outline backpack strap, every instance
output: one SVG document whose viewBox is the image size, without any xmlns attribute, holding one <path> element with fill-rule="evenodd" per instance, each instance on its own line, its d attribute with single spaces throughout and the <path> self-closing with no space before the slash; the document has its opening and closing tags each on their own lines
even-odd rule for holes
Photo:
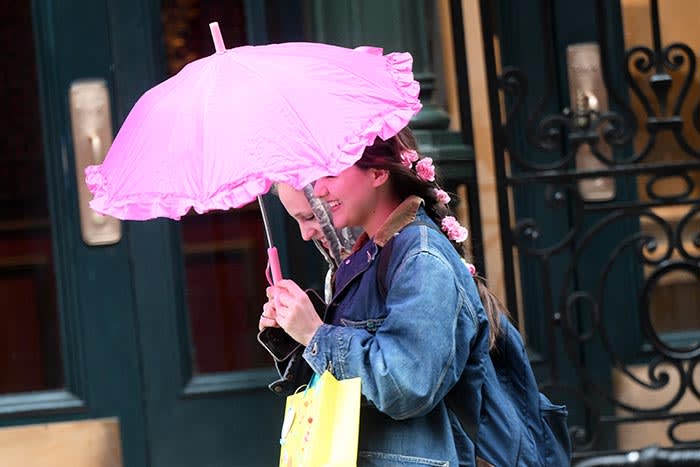
<svg viewBox="0 0 700 467">
<path fill-rule="evenodd" d="M 385 300 L 387 295 L 388 289 L 386 282 L 386 278 L 390 260 L 392 255 L 393 247 L 395 236 L 387 241 L 384 246 L 380 249 L 379 254 L 376 277 L 378 288 L 381 298 Z M 415 225 L 424 225 L 434 230 L 439 231 L 433 224 L 422 221 L 415 221 L 406 226 Z"/>
<path fill-rule="evenodd" d="M 386 278 L 388 267 L 392 254 L 393 248 L 393 244 L 395 237 L 393 237 L 380 249 L 376 275 L 377 284 L 380 295 L 383 300 L 385 300 L 387 295 L 388 290 L 386 282 Z"/>
</svg>

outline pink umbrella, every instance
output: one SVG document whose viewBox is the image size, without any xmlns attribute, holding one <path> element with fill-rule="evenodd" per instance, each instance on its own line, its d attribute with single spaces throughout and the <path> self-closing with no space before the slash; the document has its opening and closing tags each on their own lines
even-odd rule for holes
<svg viewBox="0 0 700 467">
<path fill-rule="evenodd" d="M 365 47 L 353 49 L 315 43 L 288 43 L 225 49 L 217 23 L 211 23 L 216 52 L 210 56 L 191 62 L 176 75 L 147 91 L 135 104 L 118 133 L 103 163 L 86 169 L 86 182 L 94 197 L 90 204 L 95 211 L 126 220 L 144 220 L 159 217 L 178 219 L 192 208 L 198 213 L 241 207 L 268 191 L 273 182 L 288 183 L 299 189 L 320 177 L 337 174 L 357 161 L 365 148 L 378 136 L 385 140 L 399 132 L 422 107 L 418 99 L 419 85 L 412 77 L 412 56 L 407 53 L 382 54 L 382 49 Z"/>
</svg>

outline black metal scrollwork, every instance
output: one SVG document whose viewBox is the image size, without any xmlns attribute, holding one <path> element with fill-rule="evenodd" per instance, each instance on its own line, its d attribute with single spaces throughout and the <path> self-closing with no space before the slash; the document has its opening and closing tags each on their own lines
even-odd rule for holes
<svg viewBox="0 0 700 467">
<path fill-rule="evenodd" d="M 693 144 L 700 136 L 700 100 L 694 102 L 698 51 L 678 42 L 662 46 L 657 0 L 650 0 L 653 43 L 649 46 L 633 46 L 621 55 L 623 63 L 613 63 L 607 24 L 611 2 L 596 0 L 595 8 L 603 79 L 610 98 L 610 111 L 578 104 L 574 110 L 547 113 L 555 96 L 555 58 L 551 0 L 540 0 L 541 41 L 544 46 L 544 79 L 541 95 L 531 95 L 528 76 L 516 66 L 506 63 L 501 73 L 497 74 L 493 49 L 487 44 L 487 70 L 496 89 L 490 93 L 496 152 L 497 185 L 509 306 L 516 309 L 515 260 L 528 261 L 544 280 L 540 310 L 527 309 L 527 313 L 541 312 L 547 334 L 542 345 L 551 378 L 542 387 L 579 402 L 587 414 L 585 423 L 570 427 L 575 449 L 582 458 L 604 445 L 602 428 L 652 421 L 668 421 L 667 439 L 676 446 L 700 445 L 700 439 L 685 435 L 687 427 L 700 424 L 700 411 L 679 410 L 679 400 L 690 395 L 700 407 L 700 337 L 682 345 L 667 341 L 655 326 L 651 305 L 654 294 L 666 279 L 681 274 L 700 284 L 700 149 Z M 606 384 L 599 383 L 583 361 L 582 353 L 596 345 L 621 378 L 659 396 L 651 406 L 623 400 Z M 554 239 L 546 232 L 547 219 L 528 214 L 519 219 L 510 201 L 533 185 L 543 194 L 540 212 L 567 214 L 568 228 Z M 639 272 L 639 290 L 630 290 L 631 314 L 615 308 L 607 302 L 611 275 L 633 262 Z M 609 176 L 619 184 L 638 187 L 637 196 L 592 202 L 581 196 L 580 181 Z M 624 316 L 624 326 L 636 326 L 643 342 L 634 359 L 620 345 L 610 327 L 613 315 Z M 596 257 L 595 270 L 583 281 L 580 267 L 590 259 L 592 246 L 605 236 L 615 238 L 607 257 Z M 585 144 L 602 168 L 588 171 L 576 168 L 576 152 Z M 610 84 L 612 74 L 624 77 L 629 97 L 638 104 L 639 114 L 635 114 L 628 100 Z M 488 41 L 493 18 L 492 3 L 484 0 L 484 38 Z M 661 163 L 655 158 L 659 150 L 668 151 L 668 142 L 675 143 L 675 159 Z M 578 386 L 563 378 L 563 365 L 574 371 Z M 674 220 L 664 214 L 667 207 L 675 210 Z M 639 372 L 640 361 L 644 362 L 645 374 Z M 505 104 L 501 120 L 501 99 Z M 605 144 L 613 151 L 601 150 Z"/>
</svg>

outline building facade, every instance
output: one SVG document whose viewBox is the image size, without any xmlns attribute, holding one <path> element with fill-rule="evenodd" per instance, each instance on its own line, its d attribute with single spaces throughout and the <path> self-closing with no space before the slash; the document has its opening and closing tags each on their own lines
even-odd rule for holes
<svg viewBox="0 0 700 467">
<path fill-rule="evenodd" d="M 265 243 L 260 213 L 254 205 L 234 211 L 185 216 L 182 221 L 121 222 L 91 214 L 82 168 L 100 161 L 129 110 L 142 93 L 196 59 L 213 53 L 207 23 L 219 21 L 227 47 L 289 41 L 319 41 L 347 46 L 378 45 L 388 51 L 411 51 L 425 109 L 412 121 L 422 152 L 434 157 L 449 189 L 462 197 L 456 212 L 471 229 L 471 256 L 518 320 L 544 391 L 569 405 L 577 458 L 659 443 L 675 447 L 700 443 L 697 362 L 700 357 L 700 145 L 698 56 L 700 36 L 694 22 L 700 8 L 694 0 L 634 0 L 583 2 L 560 0 L 36 0 L 5 3 L 0 26 L 7 47 L 0 80 L 5 109 L 0 157 L 0 466 L 275 466 L 283 402 L 266 388 L 277 374 L 255 338 L 265 287 Z M 308 287 L 321 289 L 324 268 L 317 253 L 300 239 L 296 227 L 273 197 L 269 199 L 284 272 Z"/>
</svg>

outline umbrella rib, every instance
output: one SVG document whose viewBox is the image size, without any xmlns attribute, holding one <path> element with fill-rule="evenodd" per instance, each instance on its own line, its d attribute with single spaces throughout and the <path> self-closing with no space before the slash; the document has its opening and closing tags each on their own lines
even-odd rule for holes
<svg viewBox="0 0 700 467">
<path fill-rule="evenodd" d="M 291 104 L 285 95 L 277 87 L 268 80 L 266 75 L 262 74 L 244 62 L 238 59 L 234 54 L 233 59 L 236 61 L 243 67 L 247 68 L 251 73 L 261 78 L 261 80 L 267 83 L 269 87 L 275 91 L 282 99 L 287 105 L 287 107 L 292 113 L 298 117 L 297 120 L 302 123 L 304 128 L 312 139 L 317 147 L 319 146 L 319 142 L 316 138 L 313 132 L 311 132 L 306 123 L 303 119 L 299 118 L 300 117 L 298 113 Z"/>
</svg>

